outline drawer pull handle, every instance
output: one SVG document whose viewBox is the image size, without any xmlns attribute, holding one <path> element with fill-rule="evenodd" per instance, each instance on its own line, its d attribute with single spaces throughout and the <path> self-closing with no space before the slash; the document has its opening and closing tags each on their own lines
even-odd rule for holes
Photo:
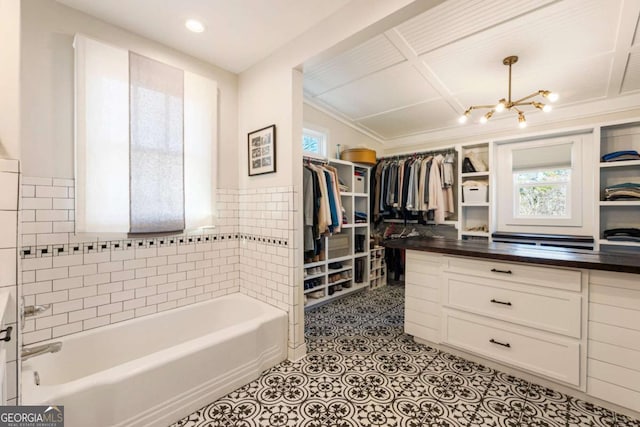
<svg viewBox="0 0 640 427">
<path fill-rule="evenodd" d="M 512 274 L 512 271 L 510 270 L 501 270 L 493 268 L 492 267 L 491 272 L 498 273 L 508 274 Z"/>
<path fill-rule="evenodd" d="M 10 326 L 5 329 L 0 330 L 0 334 L 5 332 L 5 336 L 2 338 L 0 338 L 0 341 L 8 342 L 11 340 L 11 336 L 13 327 L 11 326 Z"/>
<path fill-rule="evenodd" d="M 512 303 L 510 302 L 505 302 L 494 299 L 491 299 L 490 302 L 492 303 L 504 305 L 508 306 L 512 306 Z"/>
<path fill-rule="evenodd" d="M 511 348 L 510 344 L 508 343 L 502 343 L 493 339 L 490 339 L 490 343 L 499 345 L 504 347 Z"/>
</svg>

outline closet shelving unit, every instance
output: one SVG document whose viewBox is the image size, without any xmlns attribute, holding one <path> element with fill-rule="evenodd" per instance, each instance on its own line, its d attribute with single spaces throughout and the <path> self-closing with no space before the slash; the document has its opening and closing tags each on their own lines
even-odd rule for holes
<svg viewBox="0 0 640 427">
<path fill-rule="evenodd" d="M 600 250 L 611 251 L 628 249 L 633 250 L 640 250 L 640 243 L 636 242 L 611 241 L 604 238 L 604 231 L 613 228 L 640 228 L 640 201 L 621 200 L 617 201 L 605 201 L 605 188 L 612 185 L 628 182 L 640 182 L 640 160 L 627 160 L 629 161 L 605 162 L 599 162 L 599 234 L 597 242 Z M 599 161 L 604 154 L 624 150 L 634 150 L 640 152 L 640 122 L 600 127 L 600 150 Z"/>
<path fill-rule="evenodd" d="M 387 279 L 386 281 L 387 274 L 385 256 L 385 248 L 381 246 L 376 246 L 370 250 L 370 288 L 373 289 L 387 285 Z"/>
<path fill-rule="evenodd" d="M 304 264 L 305 276 L 304 283 L 319 279 L 320 284 L 304 291 L 306 298 L 305 308 L 313 307 L 327 302 L 331 300 L 369 287 L 369 238 L 370 234 L 369 225 L 369 180 L 370 168 L 347 161 L 335 159 L 325 159 L 320 161 L 337 169 L 340 181 L 348 187 L 349 191 L 340 193 L 346 222 L 343 221 L 341 232 L 328 236 L 323 236 L 323 245 L 322 260 Z M 356 222 L 355 211 L 366 213 L 367 219 L 364 223 Z M 356 283 L 356 266 L 362 263 L 362 279 Z M 313 298 L 308 295 L 319 291 L 322 296 L 318 298 Z M 356 173 L 360 173 L 361 179 L 356 179 Z"/>
<path fill-rule="evenodd" d="M 459 177 L 458 197 L 459 203 L 458 209 L 459 215 L 458 233 L 461 240 L 490 240 L 492 211 L 491 198 L 491 180 L 492 166 L 490 163 L 492 146 L 489 142 L 464 145 L 458 147 L 459 154 L 458 159 L 459 163 L 458 168 L 460 172 Z M 487 193 L 487 200 L 480 202 L 473 202 L 465 201 L 463 197 L 463 183 L 471 180 L 478 181 L 480 180 L 489 182 L 489 187 Z M 487 165 L 487 171 L 464 173 L 462 167 L 464 159 L 469 153 L 473 153 Z M 478 227 L 485 225 L 487 231 L 472 231 L 468 229 Z"/>
</svg>

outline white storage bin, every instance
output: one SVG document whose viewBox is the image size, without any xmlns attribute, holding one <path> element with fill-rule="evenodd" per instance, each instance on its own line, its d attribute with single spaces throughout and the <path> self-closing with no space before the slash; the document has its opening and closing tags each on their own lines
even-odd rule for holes
<svg viewBox="0 0 640 427">
<path fill-rule="evenodd" d="M 353 192 L 356 193 L 365 193 L 365 178 L 364 176 L 354 175 L 354 188 Z"/>
<path fill-rule="evenodd" d="M 463 202 L 468 204 L 479 203 L 484 203 L 488 201 L 487 194 L 488 196 L 488 186 L 463 186 Z"/>
</svg>

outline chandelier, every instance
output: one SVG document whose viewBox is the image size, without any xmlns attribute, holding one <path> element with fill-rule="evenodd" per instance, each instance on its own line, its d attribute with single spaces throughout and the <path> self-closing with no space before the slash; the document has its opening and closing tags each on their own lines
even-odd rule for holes
<svg viewBox="0 0 640 427">
<path fill-rule="evenodd" d="M 499 113 L 505 110 L 514 110 L 518 115 L 518 122 L 520 127 L 525 128 L 527 123 L 524 112 L 519 107 L 532 106 L 545 112 L 551 111 L 551 106 L 531 99 L 537 96 L 540 96 L 553 103 L 558 99 L 558 94 L 547 90 L 539 90 L 522 98 L 512 101 L 511 97 L 512 81 L 511 68 L 518 60 L 518 56 L 509 56 L 503 59 L 503 64 L 509 67 L 508 98 L 503 98 L 499 100 L 497 104 L 470 106 L 457 121 L 462 124 L 466 123 L 471 114 L 472 110 L 481 109 L 488 109 L 490 110 L 479 119 L 480 123 L 485 124 L 495 113 Z"/>
</svg>

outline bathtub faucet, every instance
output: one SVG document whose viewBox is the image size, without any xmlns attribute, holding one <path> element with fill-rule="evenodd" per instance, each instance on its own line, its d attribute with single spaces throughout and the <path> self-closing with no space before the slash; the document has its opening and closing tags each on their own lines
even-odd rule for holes
<svg viewBox="0 0 640 427">
<path fill-rule="evenodd" d="M 35 347 L 25 348 L 22 349 L 21 356 L 23 361 L 33 357 L 49 353 L 54 353 L 60 351 L 62 347 L 62 342 L 53 342 L 53 343 L 36 346 Z"/>
</svg>

